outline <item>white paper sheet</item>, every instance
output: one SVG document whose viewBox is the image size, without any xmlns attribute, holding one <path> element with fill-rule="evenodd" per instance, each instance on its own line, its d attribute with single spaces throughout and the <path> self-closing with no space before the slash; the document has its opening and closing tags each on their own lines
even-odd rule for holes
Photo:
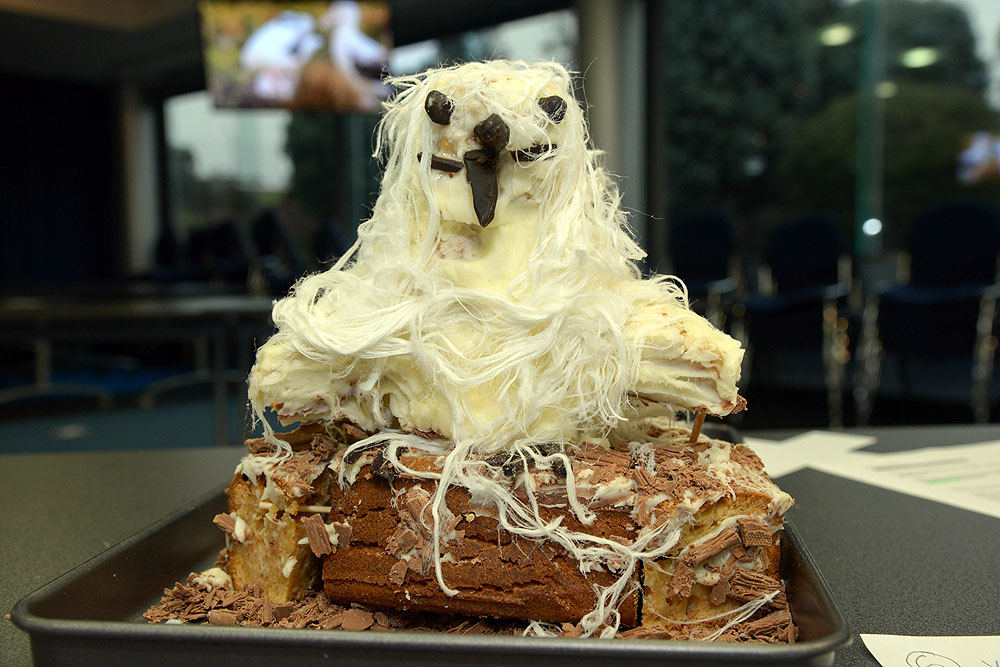
<svg viewBox="0 0 1000 667">
<path fill-rule="evenodd" d="M 835 454 L 840 454 L 873 444 L 876 440 L 875 437 L 822 431 L 809 431 L 783 441 L 777 441 L 754 438 L 747 438 L 745 443 L 753 449 L 763 461 L 767 472 L 772 480 L 809 466 L 811 462 Z"/>
<path fill-rule="evenodd" d="M 1000 442 L 989 442 L 970 445 L 943 447 L 933 447 L 896 453 L 878 454 L 846 451 L 830 453 L 809 462 L 809 467 L 846 478 L 1000 518 Z"/>
<path fill-rule="evenodd" d="M 861 634 L 862 639 L 868 649 L 883 667 L 1000 667 L 1000 636 L 942 637 L 931 637 Z"/>
</svg>

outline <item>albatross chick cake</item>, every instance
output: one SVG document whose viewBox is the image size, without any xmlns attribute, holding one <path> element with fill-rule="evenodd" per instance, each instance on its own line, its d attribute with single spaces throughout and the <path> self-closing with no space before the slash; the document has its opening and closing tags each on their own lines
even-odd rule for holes
<svg viewBox="0 0 1000 667">
<path fill-rule="evenodd" d="M 617 191 L 591 144 L 569 74 L 558 64 L 495 61 L 444 68 L 398 79 L 378 131 L 377 151 L 386 161 L 381 190 L 371 218 L 360 226 L 356 245 L 329 270 L 304 278 L 273 309 L 277 333 L 260 348 L 249 381 L 250 402 L 259 418 L 269 409 L 297 431 L 276 435 L 264 420 L 265 437 L 251 441 L 229 489 L 230 512 L 216 517 L 228 540 L 221 567 L 175 588 L 150 617 L 211 621 L 211 615 L 236 623 L 361 629 L 447 622 L 534 634 L 793 641 L 796 634 L 777 569 L 783 516 L 793 501 L 769 480 L 760 461 L 747 447 L 700 437 L 677 418 L 690 412 L 726 416 L 746 407 L 736 388 L 743 354 L 739 343 L 690 310 L 681 280 L 665 276 L 643 279 L 636 263 L 644 256 L 630 235 Z"/>
</svg>

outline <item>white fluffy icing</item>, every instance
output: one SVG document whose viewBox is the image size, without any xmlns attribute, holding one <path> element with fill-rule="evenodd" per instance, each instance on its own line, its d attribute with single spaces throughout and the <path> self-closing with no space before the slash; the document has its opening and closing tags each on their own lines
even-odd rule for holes
<svg viewBox="0 0 1000 667">
<path fill-rule="evenodd" d="M 558 64 L 472 63 L 395 80 L 402 92 L 386 107 L 378 145 L 388 151 L 382 190 L 370 220 L 362 225 L 357 246 L 329 271 L 304 278 L 273 310 L 278 332 L 260 351 L 250 378 L 250 397 L 257 412 L 273 404 L 285 420 L 347 418 L 372 431 L 395 425 L 434 432 L 481 450 L 498 449 L 526 436 L 539 441 L 567 441 L 583 434 L 600 434 L 620 422 L 634 393 L 677 407 L 703 407 L 722 415 L 734 409 L 741 354 L 740 345 L 688 309 L 683 286 L 671 279 L 640 280 L 635 261 L 643 255 L 628 233 L 616 188 L 600 166 L 599 153 L 590 148 L 582 111 L 572 98 L 570 76 Z M 499 156 L 499 197 L 495 220 L 483 230 L 472 212 L 471 190 L 463 173 L 450 174 L 430 169 L 430 154 L 459 160 L 466 150 L 480 147 L 471 129 L 490 113 L 498 113 L 510 128 L 509 150 L 556 145 L 544 159 L 517 163 L 505 149 Z M 430 122 L 422 106 L 429 90 L 441 90 L 455 102 L 452 122 L 445 127 Z M 565 119 L 557 124 L 546 117 L 536 100 L 554 94 L 568 101 Z"/>
<path fill-rule="evenodd" d="M 234 474 L 246 476 L 249 480 L 255 480 L 259 477 L 263 476 L 265 480 L 265 487 L 261 496 L 261 501 L 274 502 L 281 502 L 281 495 L 273 481 L 273 474 L 283 460 L 283 456 L 260 456 L 252 454 L 246 454 L 237 466 Z"/>
</svg>

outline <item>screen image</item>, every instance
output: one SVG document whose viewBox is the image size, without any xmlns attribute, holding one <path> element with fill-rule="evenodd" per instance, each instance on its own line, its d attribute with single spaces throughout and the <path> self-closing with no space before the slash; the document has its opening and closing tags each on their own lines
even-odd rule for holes
<svg viewBox="0 0 1000 667">
<path fill-rule="evenodd" d="M 390 6 L 388 2 L 358 2 L 343 0 L 332 2 L 276 2 L 229 0 L 200 0 L 199 9 L 207 85 L 216 106 L 223 108 L 285 108 L 297 110 L 374 111 L 392 89 L 381 80 L 388 70 L 389 53 L 392 46 Z"/>
<path fill-rule="evenodd" d="M 958 158 L 957 178 L 962 184 L 967 185 L 1000 181 L 1000 135 L 986 131 L 979 131 L 968 136 Z"/>
</svg>

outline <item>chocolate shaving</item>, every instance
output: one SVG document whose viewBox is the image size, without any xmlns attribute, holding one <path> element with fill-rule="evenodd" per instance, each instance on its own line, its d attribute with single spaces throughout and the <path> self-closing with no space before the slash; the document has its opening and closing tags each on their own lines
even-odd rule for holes
<svg viewBox="0 0 1000 667">
<path fill-rule="evenodd" d="M 399 560 L 390 570 L 388 577 L 389 581 L 395 585 L 400 586 L 404 583 L 408 569 L 407 561 Z"/>
<path fill-rule="evenodd" d="M 737 564 L 737 560 L 730 554 L 723 563 L 720 569 L 720 574 L 723 578 L 728 579 L 732 576 L 738 566 Z"/>
<path fill-rule="evenodd" d="M 728 595 L 730 584 L 728 579 L 724 578 L 721 578 L 712 588 L 710 596 L 710 604 L 717 606 L 723 603 Z"/>
<path fill-rule="evenodd" d="M 380 442 L 373 442 L 353 450 L 346 454 L 343 458 L 344 463 L 349 464 L 355 463 L 365 452 L 382 447 L 384 443 Z"/>
<path fill-rule="evenodd" d="M 235 529 L 236 523 L 236 519 L 229 514 L 225 513 L 219 513 L 213 519 L 213 523 L 235 539 L 236 537 Z"/>
<path fill-rule="evenodd" d="M 337 423 L 345 433 L 356 441 L 361 440 L 371 435 L 370 433 L 362 429 L 355 424 L 346 421 Z"/>
<path fill-rule="evenodd" d="M 790 612 L 786 609 L 780 609 L 769 614 L 757 620 L 746 623 L 741 629 L 743 633 L 751 637 L 755 637 L 765 635 L 769 635 L 791 623 L 792 619 Z"/>
<path fill-rule="evenodd" d="M 264 598 L 263 601 L 260 612 L 261 624 L 270 624 L 274 622 L 273 610 L 273 606 L 268 598 Z"/>
<path fill-rule="evenodd" d="M 407 509 L 414 518 L 416 520 L 422 523 L 426 520 L 423 515 L 425 509 L 429 504 L 429 495 L 423 492 L 421 488 L 416 486 L 410 488 L 404 496 L 404 503 Z"/>
<path fill-rule="evenodd" d="M 564 621 L 561 626 L 561 636 L 570 637 L 579 637 L 582 633 L 582 628 L 577 624 L 572 624 Z"/>
<path fill-rule="evenodd" d="M 390 554 L 398 556 L 409 551 L 418 543 L 419 535 L 409 528 L 399 524 L 394 532 L 389 538 L 386 544 L 386 549 Z"/>
<path fill-rule="evenodd" d="M 328 524 L 333 527 L 338 537 L 337 544 L 338 547 L 344 547 L 349 545 L 352 539 L 353 531 L 352 527 L 349 524 L 335 521 Z"/>
<path fill-rule="evenodd" d="M 526 468 L 525 460 L 515 452 L 510 453 L 501 453 L 485 459 L 486 463 L 496 467 L 500 467 L 504 475 L 511 477 L 523 472 Z"/>
<path fill-rule="evenodd" d="M 740 544 L 740 539 L 736 530 L 728 529 L 711 538 L 689 548 L 685 556 L 684 560 L 694 565 L 696 565 L 713 556 L 733 546 Z"/>
<path fill-rule="evenodd" d="M 326 629 L 336 629 L 341 627 L 343 616 L 343 612 L 339 613 L 336 613 L 325 618 L 318 622 L 319 627 Z"/>
<path fill-rule="evenodd" d="M 741 518 L 737 520 L 737 524 L 740 537 L 744 545 L 748 547 L 759 546 L 769 546 L 772 541 L 772 535 L 769 526 L 765 523 L 757 519 L 749 518 Z"/>
<path fill-rule="evenodd" d="M 647 486 L 651 487 L 653 482 L 653 477 L 642 467 L 632 469 L 631 474 L 632 478 L 639 487 Z"/>
<path fill-rule="evenodd" d="M 345 630 L 356 631 L 367 630 L 374 622 L 374 618 L 371 613 L 360 609 L 351 609 L 344 612 L 341 622 L 341 628 Z"/>
<path fill-rule="evenodd" d="M 670 590 L 667 595 L 668 599 L 678 594 L 685 598 L 689 596 L 694 582 L 694 568 L 688 561 L 677 561 L 675 567 Z"/>
<path fill-rule="evenodd" d="M 550 456 L 561 451 L 561 445 L 553 442 L 547 443 L 537 443 L 529 446 L 541 456 Z"/>
<path fill-rule="evenodd" d="M 274 437 L 287 443 L 293 451 L 298 452 L 304 451 L 314 447 L 316 436 L 321 436 L 326 439 L 326 429 L 321 423 L 311 422 L 302 425 L 296 429 L 285 433 L 275 433 Z M 264 437 L 245 440 L 245 446 L 251 453 L 256 455 L 272 452 L 276 450 Z"/>
<path fill-rule="evenodd" d="M 742 602 L 747 602 L 758 599 L 781 588 L 781 582 L 760 572 L 739 568 L 734 573 L 729 582 L 730 589 L 728 596 Z"/>
<path fill-rule="evenodd" d="M 385 481 L 391 484 L 396 478 L 398 474 L 394 466 L 384 454 L 385 450 L 383 449 L 378 451 L 374 459 L 371 464 L 370 470 L 372 475 Z"/>
<path fill-rule="evenodd" d="M 562 452 L 562 446 L 558 443 L 541 443 L 530 446 L 541 456 L 548 457 Z M 567 475 L 566 467 L 564 461 L 560 459 L 554 459 L 549 462 L 550 470 L 558 477 L 565 479 Z"/>
<path fill-rule="evenodd" d="M 301 519 L 301 523 L 306 532 L 310 548 L 315 556 L 320 557 L 330 554 L 335 550 L 330 540 L 329 535 L 326 530 L 324 521 L 317 513 Z"/>
<path fill-rule="evenodd" d="M 618 633 L 618 637 L 626 639 L 653 639 L 682 640 L 688 638 L 683 629 L 675 625 L 657 625 L 653 626 L 641 626 Z"/>
<path fill-rule="evenodd" d="M 628 467 L 631 466 L 632 460 L 630 454 L 596 445 L 582 446 L 578 451 L 576 456 L 577 460 L 588 463 L 608 465 L 615 465 Z"/>
<path fill-rule="evenodd" d="M 449 616 L 403 611 L 381 611 L 360 606 L 348 609 L 329 601 L 322 592 L 309 591 L 300 601 L 276 605 L 260 595 L 259 585 L 248 585 L 245 591 L 222 591 L 211 596 L 213 604 L 224 608 L 206 610 L 210 593 L 203 587 L 180 583 L 166 592 L 159 604 L 149 609 L 144 615 L 151 622 L 159 623 L 171 619 L 194 623 L 210 623 L 221 625 L 267 626 L 289 628 L 339 629 L 373 631 L 435 631 L 456 634 L 521 634 L 524 624 L 518 621 Z M 777 611 L 752 621 L 740 623 L 719 639 L 726 641 L 740 640 L 793 642 L 798 634 L 790 616 L 780 612 L 788 609 L 776 603 Z M 691 629 L 701 627 L 665 624 L 620 631 L 617 636 L 623 638 L 654 639 L 692 639 Z M 575 637 L 582 633 L 579 625 L 564 623 L 560 628 L 562 636 Z M 190 582 L 199 575 L 193 573 L 189 577 Z"/>
<path fill-rule="evenodd" d="M 483 460 L 488 464 L 500 468 L 505 476 L 512 477 L 526 470 L 536 470 L 534 457 L 521 455 L 517 452 L 504 452 L 489 457 Z M 557 443 L 537 443 L 529 446 L 541 457 L 548 457 L 561 451 L 561 446 Z M 559 477 L 564 479 L 566 475 L 566 468 L 562 460 L 557 459 L 550 462 L 550 470 Z"/>
<path fill-rule="evenodd" d="M 232 611 L 217 609 L 218 610 L 213 610 L 208 613 L 208 622 L 213 625 L 234 626 L 238 625 L 238 615 Z"/>
<path fill-rule="evenodd" d="M 272 605 L 271 612 L 272 619 L 276 623 L 289 617 L 296 608 L 296 603 L 292 602 L 287 602 L 278 604 Z"/>
</svg>

